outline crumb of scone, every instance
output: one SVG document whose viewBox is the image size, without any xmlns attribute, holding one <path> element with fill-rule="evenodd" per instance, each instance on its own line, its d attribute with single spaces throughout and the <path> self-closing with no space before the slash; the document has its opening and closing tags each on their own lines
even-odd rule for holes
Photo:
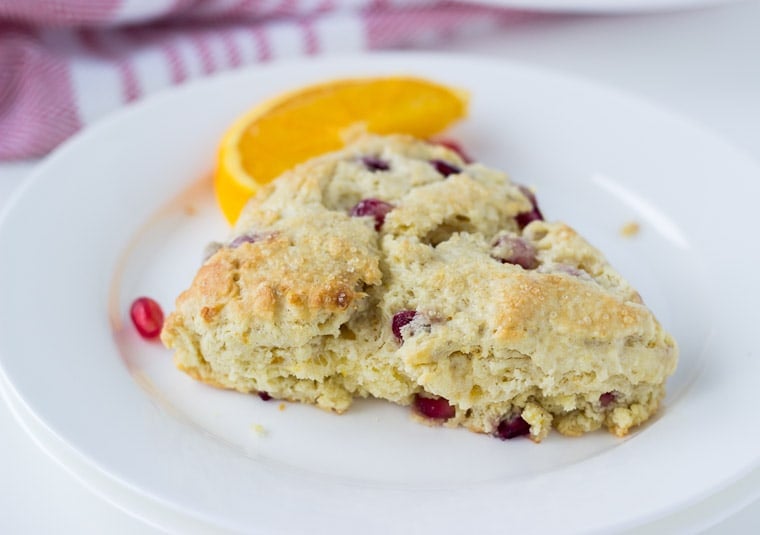
<svg viewBox="0 0 760 535">
<path fill-rule="evenodd" d="M 342 150 L 305 162 L 260 190 L 245 208 L 230 236 L 212 250 L 189 288 L 179 296 L 162 332 L 162 341 L 175 351 L 175 365 L 195 378 L 215 386 L 311 404 L 341 414 L 356 398 L 376 397 L 409 407 L 417 419 L 449 427 L 461 426 L 505 440 L 524 435 L 538 443 L 553 429 L 572 437 L 603 428 L 620 437 L 653 416 L 664 396 L 666 379 L 676 368 L 678 347 L 635 291 L 595 248 L 566 223 L 545 221 L 533 191 L 511 181 L 506 174 L 477 163 L 469 163 L 446 147 L 403 136 L 364 136 Z"/>
<path fill-rule="evenodd" d="M 255 424 L 251 424 L 251 429 L 259 436 L 264 436 L 267 434 L 267 430 L 261 424 L 253 423 Z"/>
<path fill-rule="evenodd" d="M 640 226 L 638 222 L 634 221 L 629 221 L 622 226 L 619 231 L 622 236 L 627 238 L 635 236 L 640 233 Z"/>
</svg>

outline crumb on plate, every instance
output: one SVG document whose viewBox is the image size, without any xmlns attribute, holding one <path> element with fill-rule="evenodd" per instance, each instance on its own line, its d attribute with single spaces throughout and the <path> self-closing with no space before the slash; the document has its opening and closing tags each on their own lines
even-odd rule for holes
<svg viewBox="0 0 760 535">
<path fill-rule="evenodd" d="M 251 424 L 251 429 L 259 436 L 264 436 L 267 434 L 267 430 L 260 424 L 254 423 L 255 424 Z"/>
<path fill-rule="evenodd" d="M 638 222 L 634 221 L 629 221 L 620 228 L 620 232 L 621 236 L 628 238 L 635 236 L 641 231 L 640 226 Z"/>
</svg>

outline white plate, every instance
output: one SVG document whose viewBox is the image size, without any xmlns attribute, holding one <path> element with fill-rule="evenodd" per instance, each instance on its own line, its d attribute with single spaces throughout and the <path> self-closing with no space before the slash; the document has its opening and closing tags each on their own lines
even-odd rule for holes
<svg viewBox="0 0 760 535">
<path fill-rule="evenodd" d="M 391 529 L 500 532 L 509 529 L 580 531 L 629 527 L 680 509 L 724 487 L 759 464 L 760 430 L 754 425 L 753 396 L 760 367 L 752 334 L 755 321 L 750 297 L 758 295 L 751 203 L 758 197 L 760 170 L 750 159 L 696 126 L 635 99 L 573 79 L 514 64 L 443 55 L 388 55 L 287 63 L 231 74 L 168 92 L 126 110 L 77 137 L 50 157 L 8 206 L 0 230 L 0 367 L 18 396 L 45 427 L 107 477 L 179 513 L 227 529 L 267 533 L 356 531 L 386 533 Z M 234 116 L 262 98 L 297 85 L 335 76 L 404 72 L 426 76 L 470 89 L 474 101 L 469 118 L 452 132 L 482 161 L 510 170 L 516 180 L 536 185 L 545 215 L 571 222 L 606 254 L 636 286 L 681 344 L 682 358 L 660 417 L 624 441 L 600 433 L 573 440 L 555 435 L 537 447 L 528 440 L 501 441 L 460 430 L 430 428 L 411 422 L 404 409 L 377 402 L 359 403 L 341 418 L 298 404 L 279 411 L 278 403 L 206 387 L 173 370 L 168 352 L 137 337 L 126 318 L 129 304 L 137 295 L 153 295 L 168 309 L 175 295 L 189 284 L 207 240 L 224 236 L 226 226 L 215 209 L 208 181 L 216 141 Z M 633 239 L 622 239 L 617 230 L 630 219 L 642 223 L 642 233 Z"/>
<path fill-rule="evenodd" d="M 491 5 L 508 8 L 516 8 L 530 10 L 589 13 L 628 13 L 639 12 L 672 11 L 683 9 L 693 9 L 710 6 L 714 6 L 736 2 L 738 0 L 463 0 L 467 2 Z"/>
</svg>

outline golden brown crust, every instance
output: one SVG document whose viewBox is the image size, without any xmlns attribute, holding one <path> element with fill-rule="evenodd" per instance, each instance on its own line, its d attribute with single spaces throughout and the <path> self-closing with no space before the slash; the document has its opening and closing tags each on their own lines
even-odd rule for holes
<svg viewBox="0 0 760 535">
<path fill-rule="evenodd" d="M 539 277 L 533 276 L 529 273 L 524 275 L 514 275 L 499 301 L 497 322 L 500 326 L 497 337 L 506 341 L 515 342 L 534 335 L 550 321 L 564 336 L 601 341 L 607 341 L 624 333 L 633 333 L 649 316 L 649 311 L 638 305 L 621 301 L 607 294 L 599 287 L 564 274 L 546 274 Z"/>
</svg>

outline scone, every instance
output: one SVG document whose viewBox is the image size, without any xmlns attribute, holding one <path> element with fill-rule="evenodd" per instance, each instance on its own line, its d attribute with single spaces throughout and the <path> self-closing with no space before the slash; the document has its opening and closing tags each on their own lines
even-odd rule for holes
<svg viewBox="0 0 760 535">
<path fill-rule="evenodd" d="M 216 386 L 315 405 L 343 413 L 356 397 L 376 397 L 412 407 L 422 419 L 507 438 L 524 434 L 539 442 L 553 428 L 572 436 L 605 427 L 620 437 L 652 416 L 663 397 L 666 378 L 675 370 L 678 348 L 633 288 L 606 262 L 600 253 L 566 224 L 545 222 L 532 193 L 501 173 L 476 163 L 465 163 L 458 153 L 443 146 L 401 136 L 381 137 L 365 136 L 340 151 L 315 158 L 282 175 L 249 202 L 230 237 L 204 263 L 189 289 L 179 296 L 160 336 L 167 347 L 174 349 L 176 365 L 195 378 Z"/>
</svg>

